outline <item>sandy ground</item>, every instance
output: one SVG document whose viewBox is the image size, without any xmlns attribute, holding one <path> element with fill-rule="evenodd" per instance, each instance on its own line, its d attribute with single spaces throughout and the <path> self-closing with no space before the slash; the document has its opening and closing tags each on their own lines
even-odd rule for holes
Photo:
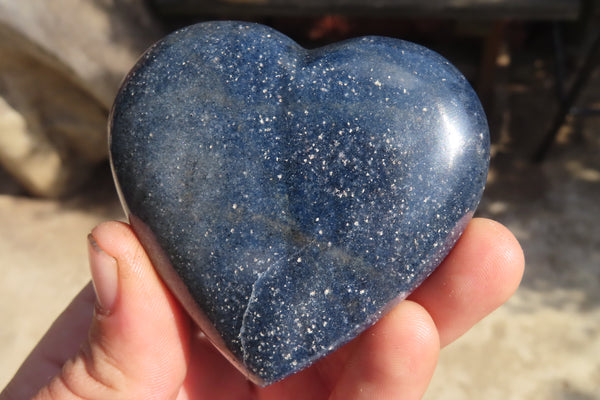
<svg viewBox="0 0 600 400">
<path fill-rule="evenodd" d="M 543 130 L 545 118 L 553 110 L 545 108 L 543 98 L 548 98 L 547 88 L 525 90 L 512 82 L 499 91 L 499 112 L 491 117 L 494 135 L 494 155 L 488 184 L 478 215 L 494 218 L 506 224 L 522 243 L 526 256 L 526 273 L 521 287 L 510 301 L 441 353 L 440 363 L 425 398 L 429 400 L 478 399 L 577 400 L 600 399 L 600 117 L 577 118 L 571 121 L 543 165 L 532 165 L 527 159 Z M 72 198 L 62 201 L 47 201 L 26 197 L 5 175 L 0 175 L 0 318 L 0 388 L 5 385 L 21 362 L 55 317 L 89 279 L 85 239 L 91 228 L 100 221 L 123 217 L 105 164 L 90 185 Z M 600 102 L 599 76 L 585 98 L 588 104 Z"/>
</svg>

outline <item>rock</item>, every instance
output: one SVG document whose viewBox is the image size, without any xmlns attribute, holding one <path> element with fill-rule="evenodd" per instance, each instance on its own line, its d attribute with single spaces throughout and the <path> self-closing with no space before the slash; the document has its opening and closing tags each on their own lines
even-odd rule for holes
<svg viewBox="0 0 600 400">
<path fill-rule="evenodd" d="M 0 145 L 0 164 L 10 173 L 32 194 L 51 197 L 63 195 L 75 189 L 89 174 L 93 165 L 107 157 L 106 118 L 120 81 L 144 49 L 161 34 L 158 24 L 151 19 L 138 1 L 128 0 L 103 1 L 97 0 L 84 2 L 73 0 L 15 2 L 11 0 L 0 0 L 0 125 L 3 129 Z"/>
<path fill-rule="evenodd" d="M 196 24 L 171 35 L 150 50 L 131 71 L 115 102 L 111 122 L 111 156 L 119 190 L 132 224 L 163 278 L 205 333 L 252 381 L 265 386 L 299 371 L 357 336 L 421 283 L 447 255 L 471 217 L 483 191 L 489 160 L 488 125 L 479 101 L 464 77 L 441 56 L 420 46 L 392 38 L 366 37 L 310 51 L 274 30 L 259 25 L 228 22 Z"/>
</svg>

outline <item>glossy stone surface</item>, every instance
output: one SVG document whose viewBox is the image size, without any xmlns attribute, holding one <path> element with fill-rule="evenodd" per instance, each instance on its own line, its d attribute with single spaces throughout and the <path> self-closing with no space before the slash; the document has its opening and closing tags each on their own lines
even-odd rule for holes
<svg viewBox="0 0 600 400">
<path fill-rule="evenodd" d="M 260 25 L 231 22 L 214 22 L 195 25 L 174 33 L 150 49 L 131 72 L 119 93 L 110 120 L 112 164 L 121 197 L 132 224 L 166 282 L 212 341 L 254 381 L 265 386 L 306 367 L 358 335 L 414 289 L 435 269 L 456 242 L 479 202 L 487 174 L 489 154 L 488 127 L 480 103 L 464 77 L 440 55 L 414 44 L 390 38 L 366 37 L 308 51 L 280 33 Z"/>
</svg>

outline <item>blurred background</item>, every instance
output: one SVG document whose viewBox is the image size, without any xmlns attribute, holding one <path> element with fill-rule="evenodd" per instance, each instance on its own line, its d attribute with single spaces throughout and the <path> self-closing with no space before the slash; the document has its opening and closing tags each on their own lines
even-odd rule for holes
<svg viewBox="0 0 600 400">
<path fill-rule="evenodd" d="M 373 34 L 397 37 L 430 47 L 445 56 L 465 74 L 479 94 L 488 116 L 492 138 L 492 156 L 488 184 L 477 215 L 493 218 L 507 225 L 522 243 L 526 257 L 526 272 L 521 286 L 514 298 L 445 350 L 425 399 L 556 399 L 583 400 L 600 399 L 600 1 L 596 0 L 219 0 L 0 0 L 0 387 L 4 387 L 33 346 L 61 310 L 89 279 L 85 239 L 92 226 L 107 219 L 124 219 L 114 188 L 107 159 L 106 120 L 119 83 L 148 45 L 178 27 L 203 20 L 234 19 L 264 23 L 278 29 L 306 47 L 315 47 L 350 37 Z"/>
</svg>

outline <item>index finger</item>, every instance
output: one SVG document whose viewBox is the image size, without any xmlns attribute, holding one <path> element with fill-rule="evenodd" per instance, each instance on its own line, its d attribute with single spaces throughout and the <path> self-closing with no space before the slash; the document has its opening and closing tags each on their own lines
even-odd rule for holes
<svg viewBox="0 0 600 400">
<path fill-rule="evenodd" d="M 516 239 L 509 230 L 499 223 L 488 219 L 475 218 L 469 224 L 454 248 L 438 268 L 409 298 L 423 306 L 432 317 L 438 329 L 442 348 L 462 335 L 476 323 L 505 302 L 516 290 L 521 280 L 524 268 L 524 258 L 522 250 Z"/>
</svg>

